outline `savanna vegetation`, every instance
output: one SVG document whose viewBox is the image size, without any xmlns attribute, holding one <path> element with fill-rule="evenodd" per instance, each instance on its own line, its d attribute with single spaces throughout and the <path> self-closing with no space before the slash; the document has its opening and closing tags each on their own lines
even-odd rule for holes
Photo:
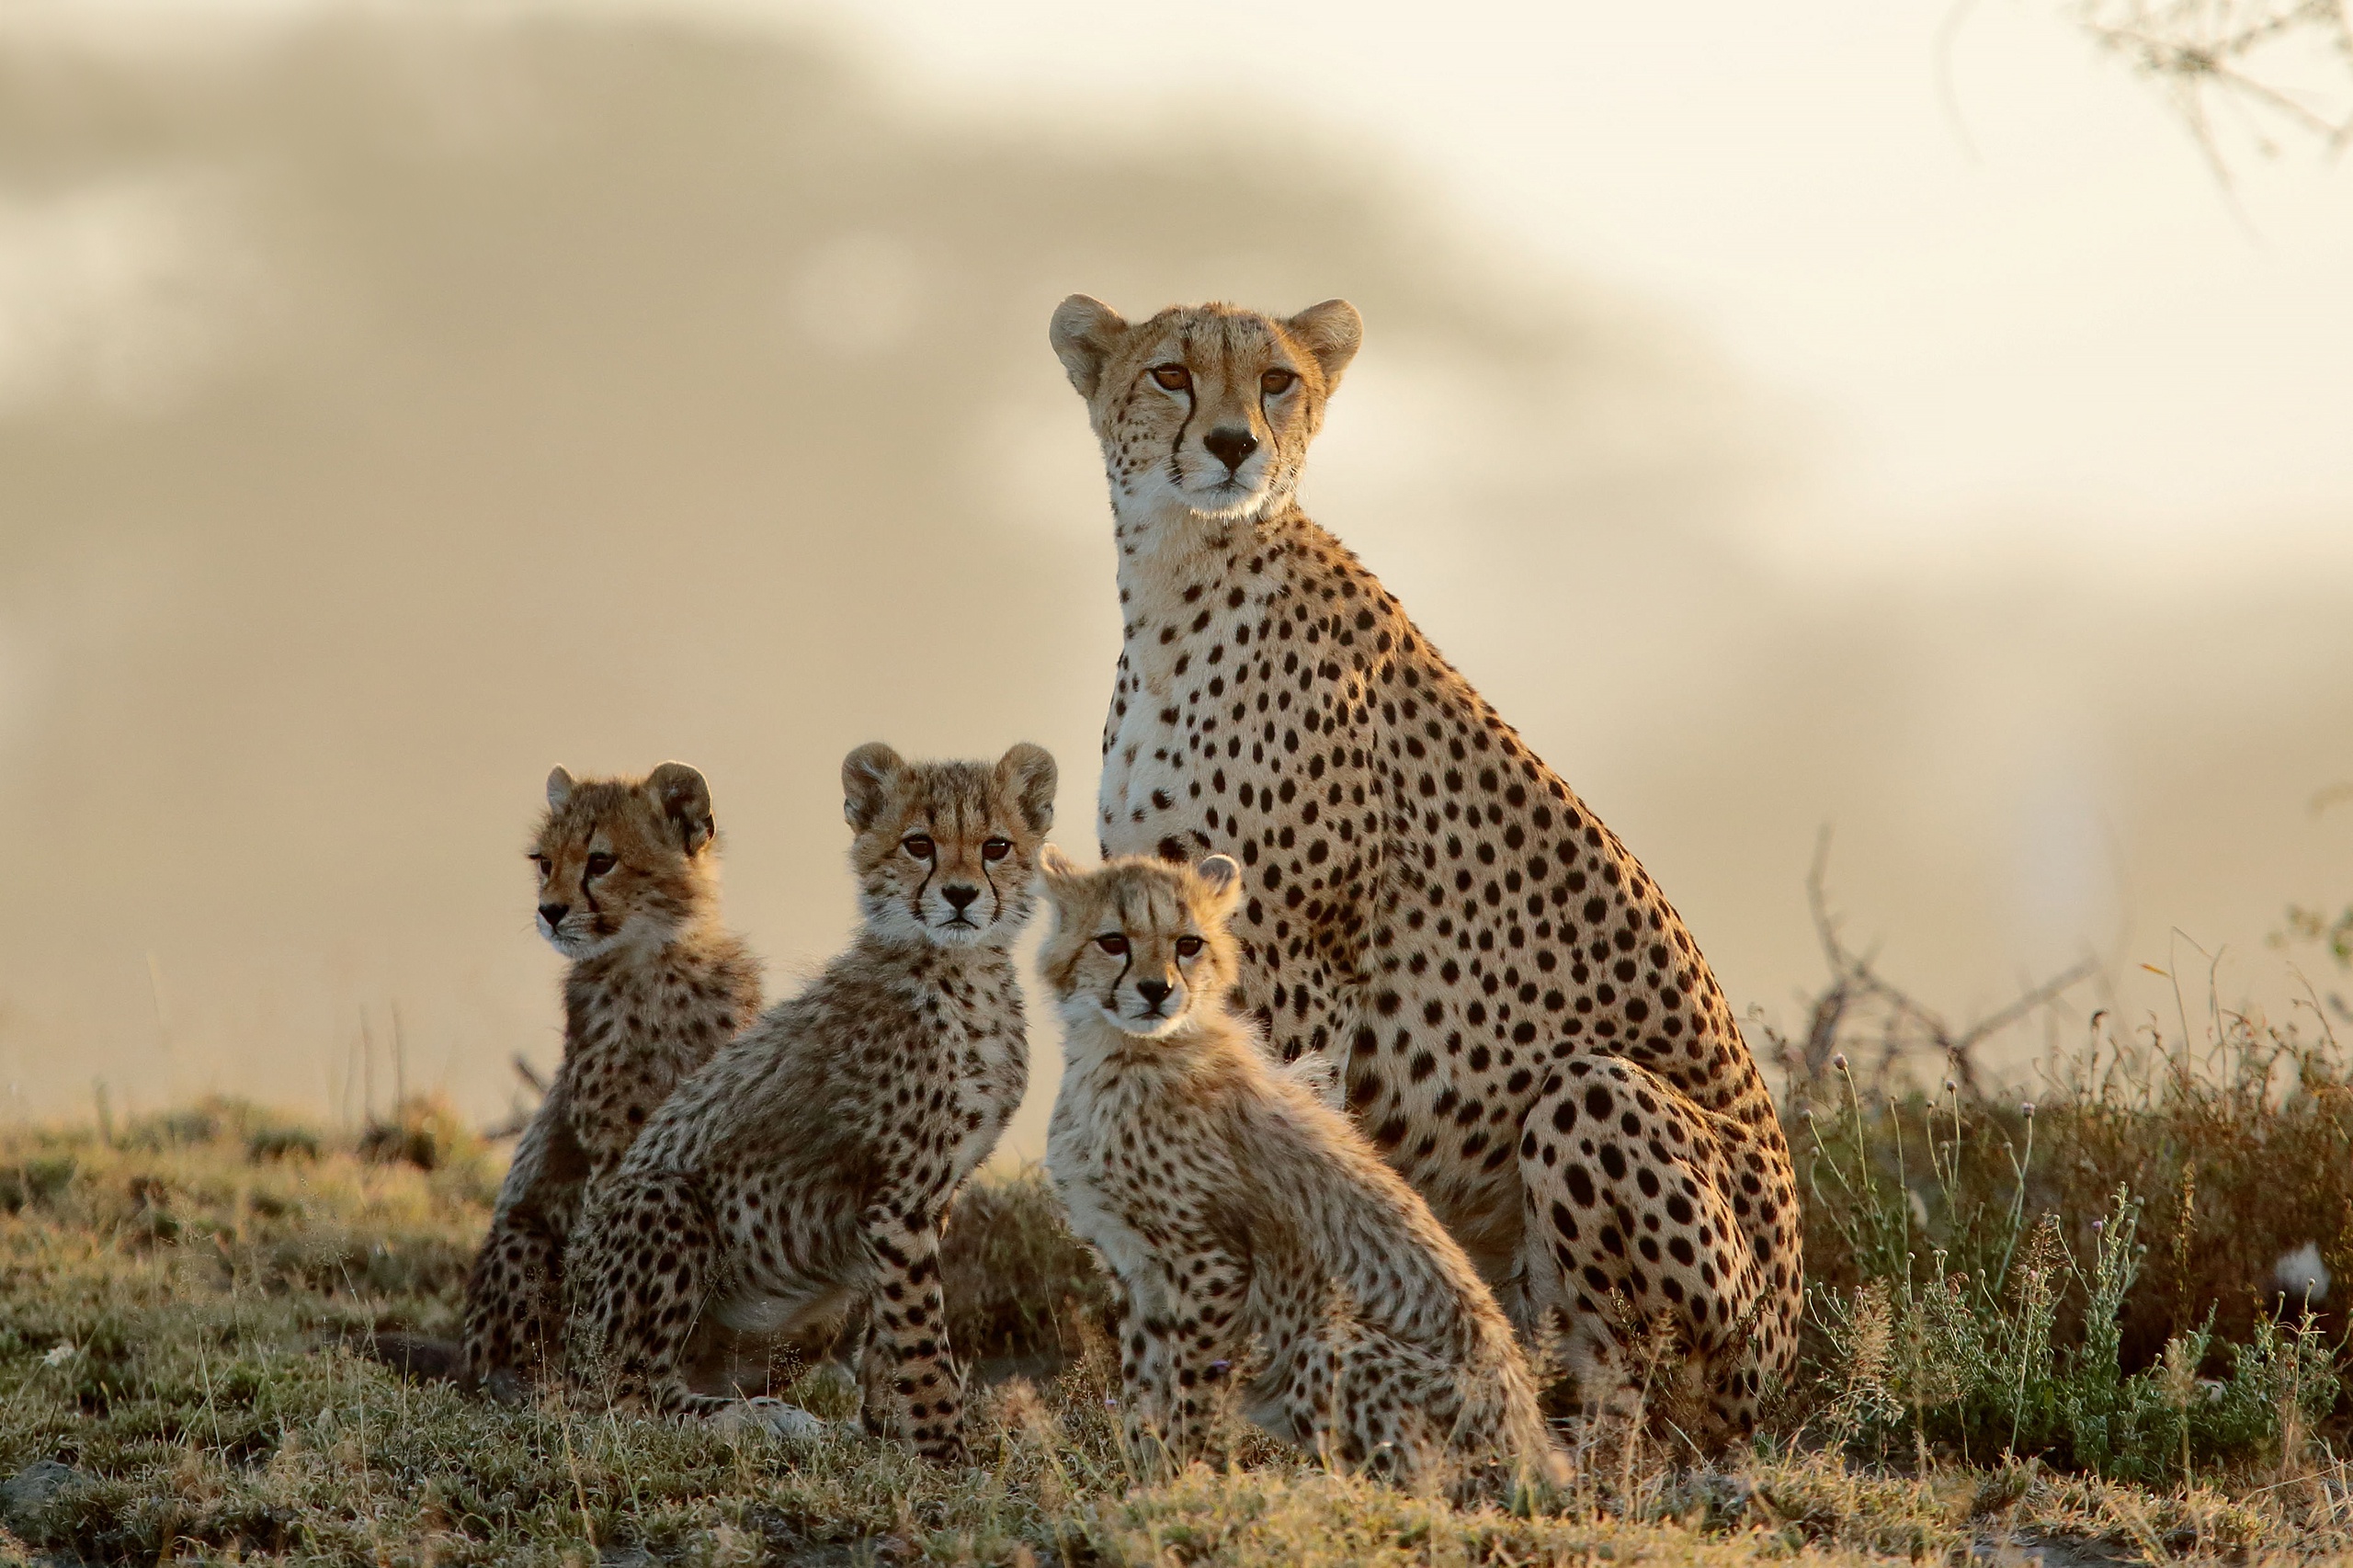
<svg viewBox="0 0 2353 1568">
<path fill-rule="evenodd" d="M 990 1386 L 972 1407 L 974 1468 L 949 1474 L 842 1428 L 812 1442 L 634 1421 L 561 1403 L 503 1409 L 383 1364 L 386 1335 L 449 1335 L 501 1163 L 493 1147 L 427 1100 L 350 1136 L 223 1101 L 130 1124 L 20 1129 L 0 1142 L 0 1561 L 279 1560 L 377 1563 L 698 1562 L 1305 1563 L 1825 1561 L 2353 1560 L 2353 1404 L 2336 1281 L 2353 1268 L 2353 1074 L 2328 997 L 2281 1024 L 2203 1006 L 2133 1030 L 2103 1015 L 2063 1036 L 2023 1094 L 1977 1088 L 1979 1031 L 1946 1028 L 1840 947 L 1824 925 L 1834 974 L 1802 1038 L 1760 1038 L 1786 1070 L 1813 1274 L 1805 1364 L 1753 1449 L 1702 1459 L 1662 1405 L 1639 1426 L 1572 1426 L 1578 1479 L 1565 1495 L 1472 1510 L 1343 1479 L 1237 1432 L 1225 1463 L 1145 1486 L 1121 1462 L 1101 1289 L 1036 1171 L 1001 1172 L 965 1196 L 950 1235 L 952 1331 Z M 774 1353 L 776 1385 L 826 1417 L 853 1412 L 850 1380 L 816 1346 Z"/>
</svg>

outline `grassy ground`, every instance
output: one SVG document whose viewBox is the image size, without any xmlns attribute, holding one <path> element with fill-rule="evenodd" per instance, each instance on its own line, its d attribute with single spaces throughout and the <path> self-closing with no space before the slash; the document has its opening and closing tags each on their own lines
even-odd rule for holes
<svg viewBox="0 0 2353 1568">
<path fill-rule="evenodd" d="M 2249 1272 L 2313 1231 L 2333 1268 L 2353 1262 L 2353 1150 L 2341 1081 L 2325 1051 L 2255 1066 L 2248 1040 L 2197 1088 L 2150 1071 L 2088 1073 L 2034 1114 L 1825 1073 L 1791 1107 L 1820 1273 L 1808 1369 L 1756 1451 L 1702 1465 L 1665 1435 L 1582 1435 L 1574 1490 L 1541 1512 L 1469 1511 L 1337 1479 L 1256 1448 L 1251 1464 L 1140 1486 L 1116 1457 L 1093 1278 L 1033 1174 L 968 1194 L 949 1265 L 956 1336 L 968 1352 L 1029 1367 L 976 1399 L 971 1470 L 945 1474 L 855 1435 L 796 1445 L 546 1406 L 506 1410 L 400 1377 L 358 1350 L 377 1329 L 448 1334 L 497 1172 L 492 1153 L 422 1109 L 404 1127 L 350 1146 L 240 1107 L 214 1105 L 116 1131 L 30 1129 L 0 1139 L 0 1561 L 303 1560 L 376 1563 L 688 1562 L 1329 1563 L 1934 1560 L 2353 1560 L 2353 1473 L 2341 1465 L 2334 1339 L 2271 1324 Z M 796 1391 L 820 1415 L 848 1415 L 845 1383 L 821 1366 Z M 2274 1349 L 2249 1373 L 2246 1347 L 2270 1334 Z M 2114 1239 L 2122 1214 L 2151 1245 Z"/>
</svg>

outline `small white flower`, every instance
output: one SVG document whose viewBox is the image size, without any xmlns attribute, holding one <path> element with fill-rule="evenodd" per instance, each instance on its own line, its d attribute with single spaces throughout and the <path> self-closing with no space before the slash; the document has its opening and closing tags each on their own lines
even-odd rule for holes
<svg viewBox="0 0 2353 1568">
<path fill-rule="evenodd" d="M 1830 1063 L 1833 1068 L 1843 1073 L 1848 1069 L 1848 1060 L 1845 1053 L 1841 1052 L 1834 1055 Z"/>
<path fill-rule="evenodd" d="M 44 1365 L 52 1368 L 63 1366 L 79 1354 L 77 1347 L 71 1341 L 61 1341 L 41 1357 Z"/>
<path fill-rule="evenodd" d="M 2033 1102 L 2025 1102 L 2021 1108 L 2022 1114 L 2027 1119 L 2031 1119 L 2035 1114 L 2036 1108 Z"/>
</svg>

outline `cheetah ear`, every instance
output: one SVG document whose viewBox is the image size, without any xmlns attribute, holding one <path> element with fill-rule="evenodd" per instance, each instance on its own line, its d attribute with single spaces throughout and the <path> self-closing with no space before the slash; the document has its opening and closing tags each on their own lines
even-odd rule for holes
<svg viewBox="0 0 2353 1568">
<path fill-rule="evenodd" d="M 1050 341 L 1077 393 L 1090 402 L 1098 389 L 1107 360 L 1129 329 L 1129 324 L 1110 307 L 1086 294 L 1072 294 L 1054 310 L 1050 324 Z"/>
<path fill-rule="evenodd" d="M 845 818 L 856 832 L 863 833 L 878 820 L 893 783 L 904 766 L 899 755 L 886 744 L 875 741 L 850 752 L 842 766 Z"/>
<path fill-rule="evenodd" d="M 1312 354 L 1321 369 L 1326 395 L 1333 392 L 1362 343 L 1362 318 L 1354 306 L 1345 300 L 1332 299 L 1311 306 L 1283 323 L 1286 331 Z"/>
<path fill-rule="evenodd" d="M 1229 914 L 1239 902 L 1242 889 L 1242 869 L 1234 859 L 1223 854 L 1213 854 L 1199 861 L 1194 869 L 1211 892 L 1213 906 L 1221 915 Z"/>
<path fill-rule="evenodd" d="M 647 778 L 644 789 L 679 835 L 681 845 L 690 857 L 710 843 L 715 835 L 715 824 L 708 785 L 703 776 L 691 766 L 670 760 L 657 767 Z"/>
<path fill-rule="evenodd" d="M 996 786 L 1016 806 L 1031 832 L 1042 834 L 1051 827 L 1059 768 L 1049 752 L 1032 743 L 1019 743 L 1009 749 L 995 767 Z"/>
<path fill-rule="evenodd" d="M 575 780 L 564 767 L 558 766 L 551 770 L 546 781 L 546 797 L 550 809 L 561 809 L 572 794 Z"/>
<path fill-rule="evenodd" d="M 1058 895 L 1082 878 L 1083 874 L 1079 868 L 1059 846 L 1047 844 L 1040 848 L 1038 863 L 1050 895 Z"/>
</svg>

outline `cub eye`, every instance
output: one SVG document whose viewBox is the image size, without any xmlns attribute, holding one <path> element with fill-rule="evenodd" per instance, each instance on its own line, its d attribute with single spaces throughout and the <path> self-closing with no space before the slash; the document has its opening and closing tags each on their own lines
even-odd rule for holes
<svg viewBox="0 0 2353 1568">
<path fill-rule="evenodd" d="M 1157 384 L 1165 390 L 1176 391 L 1188 390 L 1192 384 L 1192 379 L 1188 369 L 1180 364 L 1166 364 L 1153 368 L 1151 374 Z"/>
<path fill-rule="evenodd" d="M 983 842 L 982 852 L 983 859 L 990 862 L 1001 861 L 1008 855 L 1012 846 L 1009 841 L 1002 838 L 993 837 Z"/>
<path fill-rule="evenodd" d="M 1261 378 L 1262 390 L 1268 395 L 1278 395 L 1290 390 L 1299 379 L 1295 373 L 1287 369 L 1273 369 L 1266 371 Z"/>
<path fill-rule="evenodd" d="M 1193 936 L 1186 936 L 1178 939 L 1175 945 L 1176 952 L 1181 957 L 1189 959 L 1198 955 L 1204 945 L 1200 937 Z"/>
<path fill-rule="evenodd" d="M 551 859 L 547 856 L 534 853 L 528 857 L 535 866 L 540 876 L 544 877 L 550 874 L 551 868 Z"/>
<path fill-rule="evenodd" d="M 601 876 L 610 871 L 618 862 L 616 857 L 608 853 L 598 852 L 588 856 L 585 864 L 586 874 L 590 876 Z"/>
<path fill-rule="evenodd" d="M 917 835 L 903 840 L 902 848 L 913 858 L 927 860 L 933 857 L 935 847 L 933 840 L 926 835 Z"/>
<path fill-rule="evenodd" d="M 1116 956 L 1121 956 L 1127 953 L 1129 947 L 1128 939 L 1122 935 L 1114 933 L 1101 936 L 1095 940 L 1097 944 L 1105 953 Z"/>
</svg>

